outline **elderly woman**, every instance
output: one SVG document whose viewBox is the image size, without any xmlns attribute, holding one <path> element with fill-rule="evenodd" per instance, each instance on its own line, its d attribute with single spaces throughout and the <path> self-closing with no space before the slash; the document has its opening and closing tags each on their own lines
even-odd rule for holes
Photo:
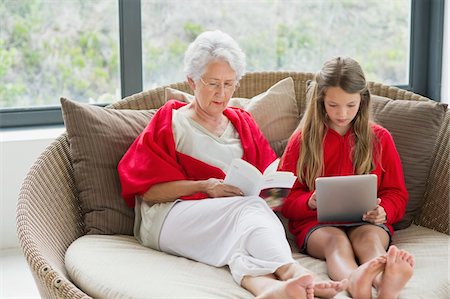
<svg viewBox="0 0 450 299">
<path fill-rule="evenodd" d="M 189 47 L 185 55 L 185 69 L 189 85 L 194 91 L 195 99 L 189 104 L 171 100 L 158 110 L 147 127 L 134 142 L 120 162 L 118 167 L 122 186 L 122 194 L 128 205 L 136 209 L 135 236 L 145 246 L 171 254 L 185 257 L 217 267 L 228 265 L 235 281 L 260 298 L 311 298 L 315 296 L 332 297 L 346 287 L 347 281 L 314 283 L 312 274 L 293 260 L 282 224 L 260 196 L 244 197 L 238 188 L 224 184 L 223 180 L 233 158 L 242 158 L 262 171 L 277 157 L 248 112 L 227 105 L 244 72 L 245 64 L 245 55 L 234 40 L 224 32 L 214 31 L 201 34 Z"/>
</svg>

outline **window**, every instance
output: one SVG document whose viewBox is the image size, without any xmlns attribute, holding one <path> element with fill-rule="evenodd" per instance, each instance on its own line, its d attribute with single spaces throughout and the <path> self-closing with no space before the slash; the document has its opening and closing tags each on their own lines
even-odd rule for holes
<svg viewBox="0 0 450 299">
<path fill-rule="evenodd" d="M 91 1 L 75 0 L 55 1 L 41 1 L 24 0 L 20 1 L 9 1 L 0 7 L 0 28 L 0 55 L 2 63 L 0 65 L 0 109 L 4 112 L 35 111 L 45 115 L 46 111 L 59 110 L 59 98 L 63 96 L 84 102 L 105 104 L 120 98 L 119 49 L 118 18 L 118 2 L 109 0 Z M 26 114 L 20 114 L 25 119 Z"/>
<path fill-rule="evenodd" d="M 1 55 L 4 59 L 0 73 L 0 108 L 24 108 L 44 106 L 58 106 L 60 96 L 66 96 L 83 102 L 100 103 L 108 103 L 120 95 L 119 72 L 119 46 L 117 2 L 105 0 L 101 1 L 66 0 L 62 2 L 58 1 L 10 1 L 1 8 L 0 17 L 7 25 L 2 28 L 1 41 Z"/>
<path fill-rule="evenodd" d="M 352 56 L 361 63 L 369 80 L 402 87 L 435 99 L 439 99 L 442 53 L 444 0 L 429 1 L 413 0 L 304 0 L 300 1 L 284 0 L 275 1 L 261 0 L 250 1 L 154 0 L 101 0 L 95 1 L 73 0 L 7 0 L 0 8 L 0 127 L 63 123 L 58 100 L 62 95 L 83 102 L 106 104 L 136 92 L 169 83 L 186 80 L 183 71 L 183 54 L 189 43 L 202 31 L 220 29 L 232 35 L 247 54 L 247 71 L 269 71 L 278 70 L 316 72 L 328 58 L 339 55 Z"/>
<path fill-rule="evenodd" d="M 228 33 L 236 39 L 247 55 L 247 71 L 284 70 L 314 72 L 318 71 L 326 60 L 339 55 L 353 57 L 361 63 L 369 80 L 396 85 L 408 85 L 411 0 L 381 0 L 361 1 L 357 0 L 339 1 L 321 0 L 299 1 L 206 1 L 199 0 L 183 1 L 172 1 L 154 0 L 142 2 L 142 18 L 144 90 L 172 82 L 184 80 L 183 68 L 183 54 L 189 44 L 201 31 L 219 29 Z"/>
</svg>

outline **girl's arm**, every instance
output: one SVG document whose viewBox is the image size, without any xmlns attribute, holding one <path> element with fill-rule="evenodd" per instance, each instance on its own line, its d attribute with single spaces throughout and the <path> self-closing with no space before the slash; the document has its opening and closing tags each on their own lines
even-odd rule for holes
<svg viewBox="0 0 450 299">
<path fill-rule="evenodd" d="M 216 197 L 235 196 L 242 195 L 242 193 L 239 189 L 233 186 L 224 184 L 222 180 L 213 178 L 206 180 L 193 181 L 187 180 L 182 180 L 155 184 L 146 192 L 142 196 L 143 200 L 154 204 L 159 203 L 170 202 L 182 197 L 192 195 L 199 192 L 204 193 L 213 198 Z"/>
<path fill-rule="evenodd" d="M 283 216 L 290 219 L 297 219 L 311 216 L 312 215 L 316 215 L 316 210 L 309 209 L 308 202 L 315 190 L 310 191 L 306 185 L 298 181 L 297 179 L 289 194 L 283 203 L 282 212 Z M 301 139 L 300 132 L 296 131 L 291 137 L 287 145 L 284 153 L 281 159 L 280 166 L 280 170 L 289 171 L 297 175 L 297 162 L 299 157 L 300 141 Z"/>
<path fill-rule="evenodd" d="M 380 204 L 384 209 L 386 213 L 386 224 L 392 224 L 401 220 L 405 212 L 408 199 L 408 194 L 406 189 L 402 167 L 399 155 L 396 149 L 395 144 L 391 135 L 386 129 L 380 137 L 381 146 L 382 146 L 381 160 L 382 172 L 380 185 L 378 191 L 378 196 L 381 200 Z"/>
<path fill-rule="evenodd" d="M 292 220 L 306 218 L 317 215 L 317 211 L 309 208 L 308 203 L 309 199 L 315 191 L 309 191 L 304 189 L 299 185 L 301 185 L 297 180 L 292 189 L 290 193 L 283 203 L 282 212 L 283 216 L 287 218 Z"/>
</svg>

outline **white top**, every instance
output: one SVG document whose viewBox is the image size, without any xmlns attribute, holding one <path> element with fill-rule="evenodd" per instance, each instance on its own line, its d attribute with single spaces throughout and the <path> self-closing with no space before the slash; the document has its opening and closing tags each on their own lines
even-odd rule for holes
<svg viewBox="0 0 450 299">
<path fill-rule="evenodd" d="M 226 173 L 233 158 L 242 158 L 243 151 L 239 135 L 233 125 L 229 122 L 223 134 L 219 137 L 210 132 L 198 123 L 186 115 L 183 111 L 173 110 L 172 125 L 176 148 L 178 152 L 188 155 L 204 162 L 210 165 L 220 168 Z"/>
<path fill-rule="evenodd" d="M 221 169 L 226 173 L 233 158 L 242 158 L 243 151 L 239 135 L 230 121 L 224 132 L 220 137 L 214 135 L 202 126 L 178 110 L 173 110 L 172 121 L 172 125 L 176 149 L 179 152 L 185 154 Z M 167 215 L 177 201 L 164 203 L 153 204 L 143 201 L 140 197 L 136 197 L 135 213 L 134 234 L 141 244 L 148 247 L 159 250 L 159 238 L 162 226 Z"/>
</svg>

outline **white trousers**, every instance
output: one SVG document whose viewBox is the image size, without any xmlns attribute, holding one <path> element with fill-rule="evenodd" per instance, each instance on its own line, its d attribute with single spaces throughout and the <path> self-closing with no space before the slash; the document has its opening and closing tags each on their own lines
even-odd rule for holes
<svg viewBox="0 0 450 299">
<path fill-rule="evenodd" d="M 284 227 L 262 198 L 255 196 L 249 197 L 230 197 L 178 202 L 173 207 L 167 216 L 162 227 L 159 239 L 160 250 L 171 254 L 185 257 L 217 267 L 228 265 L 235 281 L 240 284 L 244 275 L 257 276 L 273 273 L 280 266 L 295 262 L 285 235 Z"/>
</svg>

